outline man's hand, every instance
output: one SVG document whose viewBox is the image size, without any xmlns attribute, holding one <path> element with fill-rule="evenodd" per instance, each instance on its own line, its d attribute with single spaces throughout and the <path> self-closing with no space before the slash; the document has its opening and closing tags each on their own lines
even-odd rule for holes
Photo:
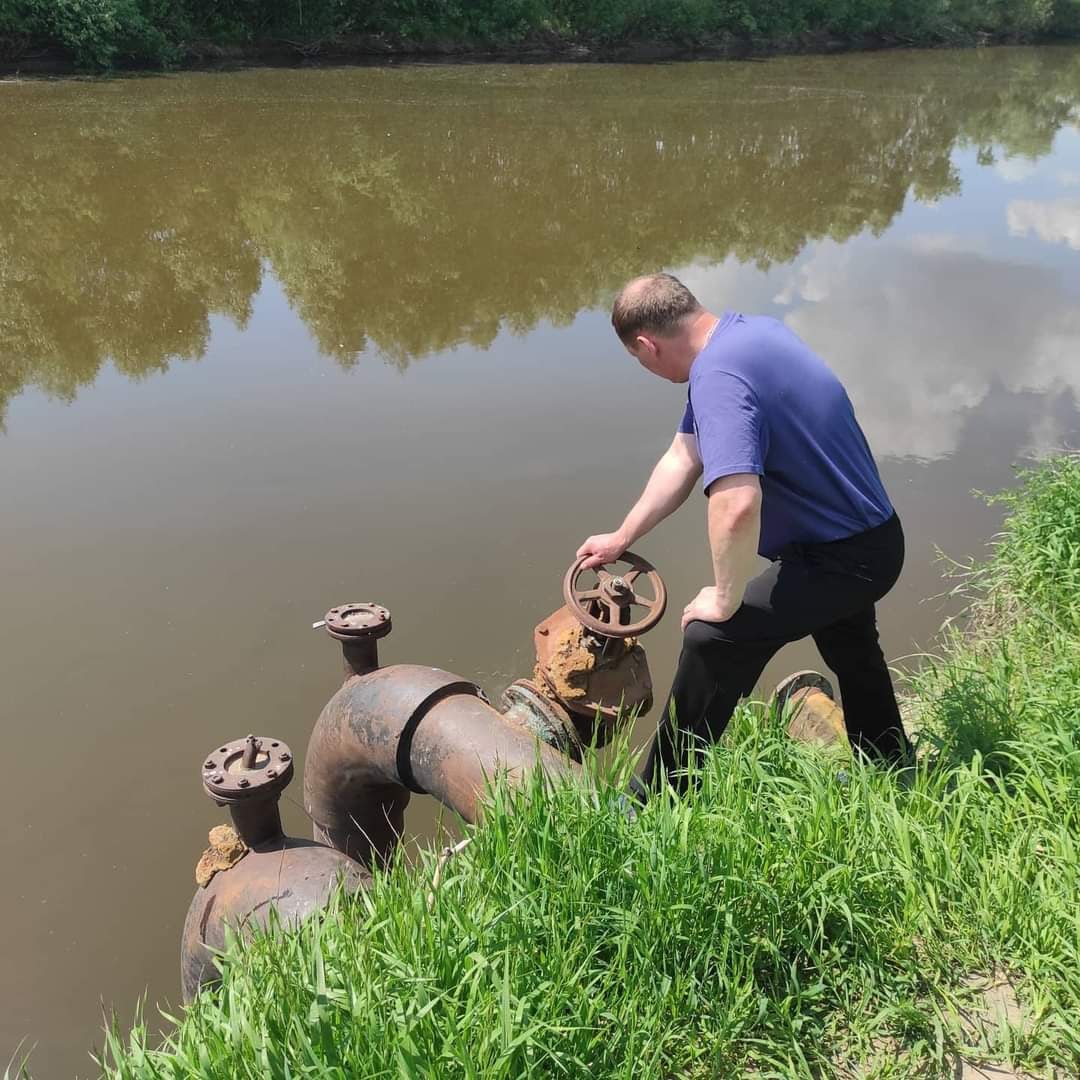
<svg viewBox="0 0 1080 1080">
<path fill-rule="evenodd" d="M 686 627 L 690 621 L 697 620 L 714 623 L 725 622 L 733 616 L 740 605 L 741 600 L 732 602 L 723 596 L 716 586 L 702 588 L 697 595 L 684 609 L 681 621 L 681 629 L 685 631 Z"/>
<path fill-rule="evenodd" d="M 584 568 L 592 568 L 616 561 L 627 549 L 630 545 L 625 540 L 620 532 L 609 533 L 590 536 L 579 548 L 576 554 L 577 558 L 590 556 L 584 564 Z"/>
</svg>

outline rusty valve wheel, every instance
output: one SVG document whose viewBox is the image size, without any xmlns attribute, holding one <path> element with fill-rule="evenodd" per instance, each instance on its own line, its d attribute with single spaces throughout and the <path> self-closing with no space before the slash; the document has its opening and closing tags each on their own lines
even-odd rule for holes
<svg viewBox="0 0 1080 1080">
<path fill-rule="evenodd" d="M 563 593 L 567 607 L 585 628 L 607 638 L 625 638 L 642 634 L 656 625 L 665 613 L 667 598 L 666 587 L 657 570 L 646 560 L 631 552 L 625 552 L 621 557 L 605 566 L 614 567 L 621 563 L 629 564 L 630 570 L 616 575 L 601 567 L 594 569 L 598 581 L 595 586 L 581 587 L 582 576 L 590 572 L 583 567 L 588 555 L 578 559 L 569 569 L 564 580 Z M 652 586 L 653 597 L 641 596 L 633 585 L 643 574 Z M 636 606 L 647 610 L 642 617 L 633 622 L 631 609 Z"/>
</svg>

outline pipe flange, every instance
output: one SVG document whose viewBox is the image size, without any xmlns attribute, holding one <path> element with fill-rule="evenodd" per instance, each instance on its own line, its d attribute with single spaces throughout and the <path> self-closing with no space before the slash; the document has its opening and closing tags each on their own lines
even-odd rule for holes
<svg viewBox="0 0 1080 1080">
<path fill-rule="evenodd" d="M 341 605 L 330 609 L 325 616 L 325 628 L 328 634 L 339 641 L 354 641 L 365 638 L 378 639 L 386 636 L 391 632 L 392 622 L 389 610 L 378 604 L 362 602 Z"/>
<path fill-rule="evenodd" d="M 542 742 L 559 750 L 577 761 L 581 761 L 582 743 L 566 709 L 553 701 L 534 681 L 527 679 L 519 679 L 506 688 L 501 699 L 504 714 L 517 720 L 540 738 Z"/>
<path fill-rule="evenodd" d="M 207 794 L 218 804 L 230 804 L 278 796 L 292 779 L 294 769 L 292 753 L 288 745 L 279 740 L 251 735 L 245 738 L 223 743 L 207 756 L 202 769 L 203 786 Z"/>
</svg>

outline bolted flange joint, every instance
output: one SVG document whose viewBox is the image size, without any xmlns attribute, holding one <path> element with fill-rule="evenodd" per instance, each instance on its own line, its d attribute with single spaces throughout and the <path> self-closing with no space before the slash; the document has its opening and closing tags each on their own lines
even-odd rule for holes
<svg viewBox="0 0 1080 1080">
<path fill-rule="evenodd" d="M 356 602 L 337 606 L 327 612 L 324 620 L 326 632 L 332 637 L 343 642 L 350 642 L 365 638 L 377 640 L 388 635 L 393 627 L 389 610 L 381 605 L 365 602 Z"/>
<path fill-rule="evenodd" d="M 532 680 L 518 679 L 507 688 L 502 695 L 503 716 L 534 733 L 541 741 L 566 754 L 574 761 L 580 762 L 582 754 L 582 741 L 566 710 L 549 696 Z"/>
<path fill-rule="evenodd" d="M 277 798 L 293 777 L 293 763 L 291 750 L 284 742 L 266 737 L 249 736 L 222 744 L 205 759 L 202 772 L 203 785 L 206 792 L 219 806 L 232 805 Z"/>
</svg>

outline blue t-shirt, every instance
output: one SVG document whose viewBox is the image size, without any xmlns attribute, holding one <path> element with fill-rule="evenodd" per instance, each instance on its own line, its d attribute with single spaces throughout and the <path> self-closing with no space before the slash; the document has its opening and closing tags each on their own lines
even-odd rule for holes
<svg viewBox="0 0 1080 1080">
<path fill-rule="evenodd" d="M 704 489 L 723 476 L 744 473 L 760 475 L 762 492 L 760 554 L 772 559 L 790 542 L 824 542 L 848 537 L 885 522 L 894 512 L 845 388 L 822 360 L 781 322 L 773 318 L 726 312 L 690 370 L 688 403 L 679 431 L 695 434 L 703 467 Z"/>
</svg>

